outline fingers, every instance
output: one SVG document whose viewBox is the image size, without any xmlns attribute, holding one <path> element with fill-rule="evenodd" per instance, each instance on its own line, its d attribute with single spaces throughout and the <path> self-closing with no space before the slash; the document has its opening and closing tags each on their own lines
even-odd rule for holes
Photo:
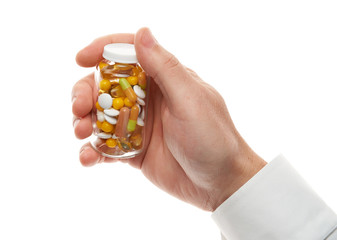
<svg viewBox="0 0 337 240">
<path fill-rule="evenodd" d="M 178 61 L 176 57 L 163 48 L 156 40 L 151 33 L 149 29 L 145 28 L 141 28 L 137 33 L 135 37 L 135 45 L 138 59 L 141 65 L 150 76 L 154 78 L 154 81 L 157 83 L 165 98 L 169 100 L 169 105 L 173 104 L 175 108 L 181 104 L 181 100 L 185 97 L 188 90 L 195 81 L 185 67 Z"/>
<path fill-rule="evenodd" d="M 114 43 L 133 43 L 134 41 L 134 34 L 122 33 L 124 34 L 113 34 L 102 37 L 99 38 L 93 41 L 93 42 L 83 49 L 79 51 L 76 57 L 76 61 L 80 66 L 85 67 L 92 67 L 94 66 L 103 59 L 102 55 L 104 46 L 107 44 Z"/>
<path fill-rule="evenodd" d="M 76 137 L 80 139 L 84 139 L 88 137 L 92 134 L 93 129 L 92 124 L 91 117 L 90 113 L 83 118 L 75 118 L 73 126 L 74 126 L 74 132 Z"/>
<path fill-rule="evenodd" d="M 72 92 L 72 103 L 73 101 L 72 110 L 74 115 L 79 118 L 83 117 L 89 113 L 90 113 L 91 109 L 92 109 L 94 100 L 93 100 L 96 88 L 95 85 L 94 78 L 93 74 L 91 74 L 78 81 L 74 86 Z"/>
<path fill-rule="evenodd" d="M 82 165 L 88 167 L 92 166 L 100 162 L 104 161 L 104 157 L 101 155 L 91 147 L 90 143 L 87 143 L 81 148 L 79 157 Z"/>
<path fill-rule="evenodd" d="M 94 81 L 93 74 L 90 74 L 76 83 L 73 88 L 72 93 L 72 101 L 73 103 L 72 107 L 72 111 L 74 115 L 73 123 L 75 136 L 80 139 L 86 138 L 90 136 L 93 130 L 91 119 L 91 111 L 93 107 L 94 98 L 96 94 L 95 91 L 95 85 Z"/>
</svg>

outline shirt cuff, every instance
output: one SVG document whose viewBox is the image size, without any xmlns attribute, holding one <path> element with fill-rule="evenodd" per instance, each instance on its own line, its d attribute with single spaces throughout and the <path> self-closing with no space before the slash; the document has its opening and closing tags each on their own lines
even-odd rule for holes
<svg viewBox="0 0 337 240">
<path fill-rule="evenodd" d="M 337 226 L 337 216 L 319 197 L 281 154 L 268 164 L 213 212 L 212 217 L 215 221 L 224 237 L 231 240 L 248 240 L 297 239 L 305 240 L 328 239 Z"/>
</svg>

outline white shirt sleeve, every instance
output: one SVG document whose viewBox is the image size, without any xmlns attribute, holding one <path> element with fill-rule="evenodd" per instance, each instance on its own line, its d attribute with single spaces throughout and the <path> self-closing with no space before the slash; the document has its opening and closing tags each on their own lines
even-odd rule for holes
<svg viewBox="0 0 337 240">
<path fill-rule="evenodd" d="M 282 155 L 280 155 L 268 164 L 228 199 L 213 212 L 212 217 L 221 231 L 222 235 L 222 239 L 233 240 L 274 240 L 278 239 L 283 240 L 319 240 L 324 239 L 333 240 L 337 239 L 337 216 L 320 198 L 310 187 Z"/>
</svg>

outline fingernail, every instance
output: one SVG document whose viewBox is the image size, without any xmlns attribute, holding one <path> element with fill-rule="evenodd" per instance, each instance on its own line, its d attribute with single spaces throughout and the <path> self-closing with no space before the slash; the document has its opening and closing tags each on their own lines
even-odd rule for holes
<svg viewBox="0 0 337 240">
<path fill-rule="evenodd" d="M 75 118 L 73 122 L 73 126 L 75 129 L 77 125 L 80 121 L 80 119 L 79 118 Z"/>
<path fill-rule="evenodd" d="M 141 39 L 142 44 L 146 47 L 148 48 L 152 48 L 157 42 L 153 35 L 152 34 L 150 30 L 151 29 L 146 28 L 143 33 Z"/>
</svg>

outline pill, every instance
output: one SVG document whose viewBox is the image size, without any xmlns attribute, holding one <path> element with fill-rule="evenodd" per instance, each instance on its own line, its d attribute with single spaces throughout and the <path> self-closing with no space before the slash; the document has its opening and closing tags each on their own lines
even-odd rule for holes
<svg viewBox="0 0 337 240">
<path fill-rule="evenodd" d="M 105 114 L 103 114 L 104 117 L 107 122 L 114 125 L 115 124 L 117 123 L 117 119 L 113 117 L 111 117 Z"/>
<path fill-rule="evenodd" d="M 118 86 L 117 86 L 113 88 L 112 88 L 110 92 L 111 96 L 116 98 L 117 97 L 125 97 L 125 94 L 123 90 L 119 84 Z"/>
<path fill-rule="evenodd" d="M 108 62 L 102 61 L 101 61 L 98 66 L 100 70 L 101 70 L 110 64 L 106 63 Z"/>
<path fill-rule="evenodd" d="M 102 122 L 101 122 L 97 120 L 96 123 L 97 128 L 100 129 L 101 129 Z"/>
<path fill-rule="evenodd" d="M 106 140 L 106 145 L 111 148 L 112 148 L 116 147 L 117 143 L 118 142 L 114 139 L 110 138 Z"/>
<path fill-rule="evenodd" d="M 120 149 L 125 152 L 130 152 L 128 151 L 132 150 L 132 146 L 131 143 L 126 140 L 126 138 L 121 138 L 117 139 L 117 144 Z"/>
<path fill-rule="evenodd" d="M 145 117 L 145 110 L 143 109 L 140 114 L 139 116 L 143 121 Z"/>
<path fill-rule="evenodd" d="M 117 64 L 113 65 L 113 69 L 119 71 L 126 71 L 131 70 L 134 66 L 128 64 L 124 64 L 116 63 Z"/>
<path fill-rule="evenodd" d="M 125 94 L 131 102 L 136 102 L 137 98 L 137 96 L 129 83 L 125 78 L 121 78 L 119 81 L 119 83 L 123 90 Z"/>
<path fill-rule="evenodd" d="M 135 134 L 130 137 L 130 143 L 132 144 L 133 148 L 138 149 L 141 147 L 142 142 L 142 138 L 141 134 L 137 133 L 139 134 Z"/>
<path fill-rule="evenodd" d="M 114 117 L 119 115 L 119 111 L 113 108 L 109 108 L 111 109 L 106 109 L 104 110 L 104 114 L 108 115 L 109 116 Z"/>
<path fill-rule="evenodd" d="M 113 105 L 112 105 L 114 109 L 118 109 L 117 110 L 121 109 L 124 105 L 124 99 L 121 97 L 113 99 Z"/>
<path fill-rule="evenodd" d="M 142 126 L 144 126 L 144 121 L 142 119 L 138 117 L 137 120 L 137 125 Z"/>
<path fill-rule="evenodd" d="M 128 120 L 127 130 L 130 132 L 134 131 L 136 127 L 138 115 L 139 115 L 139 109 L 136 105 L 132 107 L 130 113 L 129 122 Z"/>
<path fill-rule="evenodd" d="M 98 100 L 95 105 L 97 110 L 101 111 L 105 110 L 99 105 Z"/>
<path fill-rule="evenodd" d="M 145 106 L 145 101 L 142 99 L 138 97 L 137 99 L 137 103 L 142 106 Z"/>
<path fill-rule="evenodd" d="M 104 132 L 109 133 L 113 132 L 114 128 L 114 127 L 113 125 L 106 121 L 104 121 L 101 126 L 101 128 Z"/>
<path fill-rule="evenodd" d="M 97 120 L 100 122 L 104 122 L 105 118 L 104 117 L 104 113 L 101 111 L 97 111 Z"/>
<path fill-rule="evenodd" d="M 145 93 L 140 86 L 136 85 L 132 87 L 134 88 L 133 89 L 136 95 L 140 98 L 144 99 L 145 97 Z"/>
<path fill-rule="evenodd" d="M 138 82 L 138 77 L 136 76 L 130 76 L 126 78 L 128 79 L 127 80 L 130 84 L 131 85 L 136 85 Z"/>
<path fill-rule="evenodd" d="M 102 79 L 99 84 L 101 90 L 108 92 L 110 90 L 111 86 L 111 82 L 107 79 Z"/>
<path fill-rule="evenodd" d="M 117 121 L 115 135 L 120 138 L 125 137 L 126 137 L 127 131 L 128 120 L 129 120 L 130 109 L 126 107 L 123 107 L 120 111 L 120 113 Z"/>
<path fill-rule="evenodd" d="M 129 76 L 129 74 L 122 74 L 114 73 L 113 75 L 114 77 L 125 78 Z"/>
<path fill-rule="evenodd" d="M 130 101 L 126 96 L 124 99 L 124 105 L 130 108 L 134 105 L 134 103 Z"/>
<path fill-rule="evenodd" d="M 107 139 L 111 138 L 112 135 L 109 133 L 101 132 L 97 134 L 97 138 L 98 137 L 102 139 Z"/>
<path fill-rule="evenodd" d="M 113 99 L 112 98 L 110 94 L 104 93 L 102 94 L 100 94 L 98 98 L 98 102 L 99 106 L 100 106 L 104 109 L 108 109 L 111 108 Z"/>
<path fill-rule="evenodd" d="M 140 72 L 138 75 L 138 84 L 141 88 L 145 90 L 146 89 L 146 85 L 147 81 L 146 80 L 146 76 L 145 72 Z"/>
</svg>

